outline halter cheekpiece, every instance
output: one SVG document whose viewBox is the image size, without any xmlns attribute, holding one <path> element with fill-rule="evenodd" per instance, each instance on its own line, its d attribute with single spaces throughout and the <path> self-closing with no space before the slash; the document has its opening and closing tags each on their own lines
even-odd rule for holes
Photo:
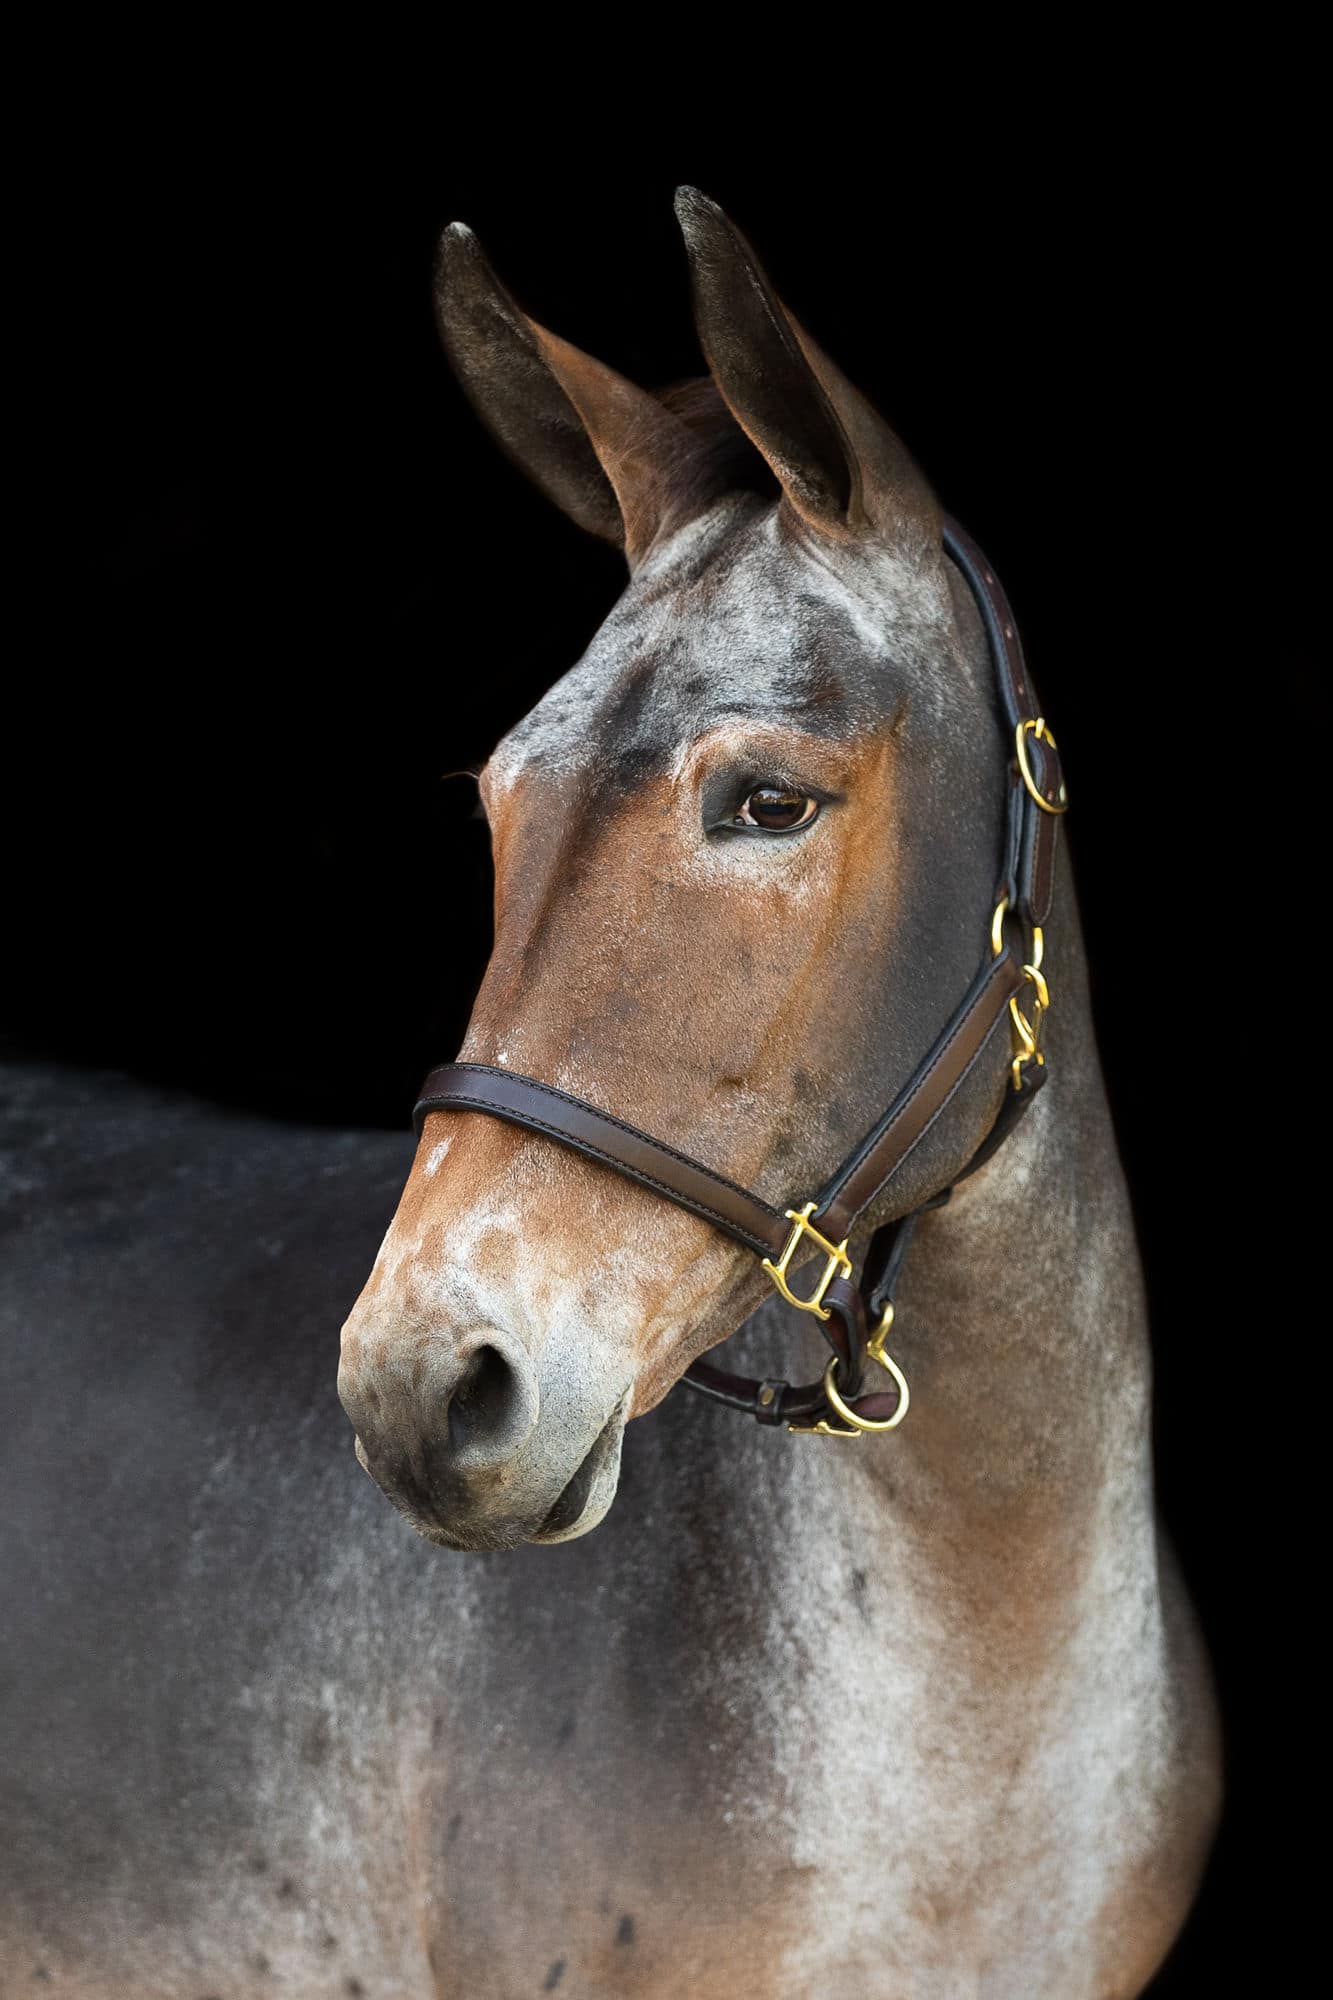
<svg viewBox="0 0 1333 2000">
<path fill-rule="evenodd" d="M 1068 804 L 1056 742 L 1034 698 L 1012 612 L 992 567 L 958 523 L 945 519 L 943 545 L 968 582 L 984 622 L 1010 740 L 1003 858 L 984 961 L 948 1023 L 886 1111 L 814 1197 L 780 1211 L 743 1187 L 619 1118 L 549 1084 L 491 1065 L 452 1062 L 430 1071 L 413 1112 L 415 1130 L 433 1110 L 479 1111 L 549 1137 L 699 1215 L 755 1253 L 783 1299 L 817 1319 L 832 1351 L 822 1379 L 807 1386 L 743 1377 L 698 1360 L 682 1378 L 693 1388 L 766 1424 L 850 1438 L 895 1429 L 908 1411 L 908 1385 L 885 1344 L 893 1322 L 895 1287 L 918 1217 L 948 1201 L 954 1185 L 981 1166 L 1008 1135 L 1046 1078 L 1040 1027 L 1051 1000 L 1042 970 L 1043 928 L 1050 911 L 1058 820 Z M 1011 1085 L 991 1129 L 954 1183 L 874 1232 L 857 1283 L 847 1251 L 852 1230 L 863 1211 L 880 1196 L 975 1066 L 1007 1013 L 1012 1035 Z M 801 1297 L 791 1281 L 815 1251 L 825 1260 L 811 1291 Z M 873 1362 L 888 1377 L 886 1385 L 864 1391 L 866 1362 Z M 1013 923 L 1027 933 L 1028 950 L 1015 953 L 1005 933 Z"/>
</svg>

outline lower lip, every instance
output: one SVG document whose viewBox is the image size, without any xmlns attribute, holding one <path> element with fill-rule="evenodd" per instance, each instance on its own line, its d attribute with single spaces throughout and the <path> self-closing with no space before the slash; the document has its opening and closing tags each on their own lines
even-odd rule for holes
<svg viewBox="0 0 1333 2000">
<path fill-rule="evenodd" d="M 557 1532 L 565 1532 L 576 1525 L 585 1510 L 598 1473 L 614 1434 L 623 1420 L 624 1399 L 622 1397 L 583 1460 L 552 1506 L 537 1532 L 538 1537 Z"/>
</svg>

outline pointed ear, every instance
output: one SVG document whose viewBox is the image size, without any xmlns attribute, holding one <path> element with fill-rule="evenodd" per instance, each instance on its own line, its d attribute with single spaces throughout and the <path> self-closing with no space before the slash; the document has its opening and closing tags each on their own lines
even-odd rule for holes
<svg viewBox="0 0 1333 2000">
<path fill-rule="evenodd" d="M 441 237 L 435 284 L 436 319 L 450 360 L 472 404 L 504 450 L 552 500 L 584 528 L 623 548 L 632 566 L 658 533 L 672 524 L 682 486 L 671 477 L 696 450 L 689 428 L 650 394 L 539 325 L 524 312 L 498 280 L 470 228 L 454 222 Z"/>
<path fill-rule="evenodd" d="M 676 210 L 687 246 L 698 334 L 710 369 L 732 413 L 780 480 L 786 502 L 817 532 L 842 537 L 873 536 L 923 565 L 940 559 L 942 520 L 938 501 L 900 440 L 808 335 L 778 297 L 747 239 L 717 205 L 693 187 L 677 190 Z"/>
</svg>

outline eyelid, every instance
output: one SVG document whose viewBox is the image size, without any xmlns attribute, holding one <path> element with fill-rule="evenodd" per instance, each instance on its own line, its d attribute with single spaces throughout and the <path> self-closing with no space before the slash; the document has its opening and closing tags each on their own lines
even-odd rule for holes
<svg viewBox="0 0 1333 2000">
<path fill-rule="evenodd" d="M 732 773 L 738 797 L 743 797 L 754 790 L 769 787 L 802 793 L 826 804 L 840 795 L 811 781 L 809 777 L 781 767 L 764 766 L 756 768 L 740 768 Z"/>
</svg>

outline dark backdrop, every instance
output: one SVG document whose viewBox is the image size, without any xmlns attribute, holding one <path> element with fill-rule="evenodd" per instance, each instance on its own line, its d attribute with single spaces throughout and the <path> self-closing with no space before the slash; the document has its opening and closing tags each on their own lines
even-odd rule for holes
<svg viewBox="0 0 1333 2000">
<path fill-rule="evenodd" d="M 1299 929 L 1286 896 L 1302 757 L 1322 725 L 1314 684 L 1313 361 L 1298 134 L 1138 122 L 990 152 L 910 177 L 754 164 L 663 128 L 629 171 L 459 139 L 404 142 L 391 118 L 193 128 L 189 103 L 85 137 L 50 205 L 36 364 L 17 386 L 39 434 L 21 494 L 29 530 L 19 592 L 35 609 L 7 693 L 7 1028 L 17 1051 L 122 1066 L 285 1117 L 402 1126 L 423 1069 L 456 1048 L 489 944 L 489 861 L 469 782 L 439 775 L 477 759 L 575 657 L 621 585 L 620 558 L 582 537 L 502 461 L 465 405 L 438 350 L 428 294 L 434 241 L 451 217 L 471 222 L 523 304 L 561 333 L 649 385 L 698 369 L 671 191 L 677 177 L 701 184 L 747 229 L 791 305 L 894 424 L 1005 578 L 1071 778 L 1070 821 L 1113 1106 L 1139 1213 L 1155 1318 L 1161 1494 L 1210 1635 L 1226 1708 L 1231 1770 L 1227 1824 L 1203 1900 L 1156 1993 L 1216 1992 L 1219 1971 L 1276 1973 L 1298 1919 L 1286 1783 L 1303 1758 L 1301 1617 L 1312 1584 L 1290 1553 L 1297 1498 L 1290 1393 L 1300 1315 L 1273 1299 L 1288 1262 L 1306 1116 L 1289 1110 L 1281 1135 L 1254 1114 L 1306 1091 L 1291 1032 L 1314 1003 L 1288 982 Z"/>
</svg>

